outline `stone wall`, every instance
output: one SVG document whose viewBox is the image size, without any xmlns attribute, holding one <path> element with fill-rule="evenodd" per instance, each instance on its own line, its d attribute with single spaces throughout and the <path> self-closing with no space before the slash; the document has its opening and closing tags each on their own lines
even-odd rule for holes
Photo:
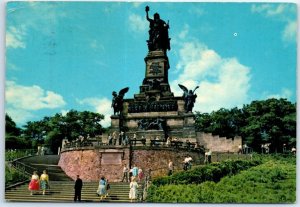
<svg viewBox="0 0 300 207">
<path fill-rule="evenodd" d="M 124 148 L 122 149 L 86 149 L 76 150 L 76 149 L 64 151 L 60 155 L 59 165 L 67 175 L 74 179 L 75 179 L 78 174 L 84 181 L 98 181 L 103 175 L 112 182 L 120 182 L 123 174 L 122 172 L 124 164 L 129 165 L 129 148 Z M 151 176 L 154 177 L 162 175 L 166 175 L 169 160 L 172 160 L 175 166 L 175 169 L 182 169 L 184 157 L 188 155 L 192 157 L 194 164 L 198 164 L 203 163 L 204 159 L 203 155 L 196 152 L 189 152 L 182 150 L 166 149 L 147 150 L 137 149 L 132 151 L 132 157 L 131 168 L 135 165 L 146 173 L 151 169 Z"/>
<path fill-rule="evenodd" d="M 233 138 L 220 137 L 217 135 L 212 135 L 211 133 L 207 133 L 197 132 L 197 142 L 201 145 L 203 145 L 205 149 L 210 149 L 214 152 L 238 152 L 238 146 L 241 145 L 242 145 L 242 138 L 239 136 L 237 136 L 232 139 Z"/>
</svg>

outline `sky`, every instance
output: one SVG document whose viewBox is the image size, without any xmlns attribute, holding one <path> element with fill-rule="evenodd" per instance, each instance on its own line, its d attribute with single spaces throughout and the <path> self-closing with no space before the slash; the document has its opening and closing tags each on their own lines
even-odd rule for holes
<svg viewBox="0 0 300 207">
<path fill-rule="evenodd" d="M 145 16 L 145 5 L 150 7 L 149 15 L 152 19 L 156 11 L 164 21 L 169 22 L 170 27 L 171 49 L 168 53 L 170 63 L 169 80 L 172 92 L 177 96 L 183 96 L 178 84 L 182 84 L 192 89 L 199 85 L 194 111 L 209 112 L 223 108 L 241 107 L 255 100 L 264 100 L 270 98 L 286 98 L 292 102 L 296 102 L 297 38 L 297 5 L 286 3 L 177 3 L 137 2 L 129 3 L 119 2 L 30 2 L 8 2 L 6 8 L 5 105 L 5 112 L 21 127 L 29 121 L 37 121 L 57 113 L 65 114 L 72 109 L 80 111 L 88 110 L 106 115 L 101 125 L 108 127 L 110 123 L 112 92 L 127 87 L 131 88 L 124 98 L 132 98 L 137 93 L 145 75 L 145 58 L 148 51 L 147 44 L 149 24 Z"/>
</svg>

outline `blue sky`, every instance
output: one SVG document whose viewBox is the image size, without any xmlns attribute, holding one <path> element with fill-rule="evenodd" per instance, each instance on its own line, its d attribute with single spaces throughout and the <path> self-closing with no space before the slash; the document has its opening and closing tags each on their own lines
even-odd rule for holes
<svg viewBox="0 0 300 207">
<path fill-rule="evenodd" d="M 177 97 L 183 95 L 177 83 L 185 85 L 189 88 L 200 87 L 197 91 L 198 96 L 194 111 L 209 112 L 223 108 L 241 107 L 255 100 L 262 100 L 273 97 L 278 98 L 286 98 L 292 102 L 296 102 L 297 37 L 297 8 L 295 4 L 273 3 L 165 3 L 76 2 L 8 2 L 6 10 L 6 57 L 5 110 L 20 127 L 28 121 L 34 121 L 59 113 L 65 113 L 71 109 L 82 111 L 87 110 L 102 113 L 106 117 L 102 124 L 107 127 L 110 123 L 112 91 L 121 89 L 127 86 L 131 88 L 124 98 L 132 98 L 138 91 L 145 74 L 145 64 L 144 59 L 148 51 L 146 43 L 148 36 L 149 24 L 145 18 L 145 6 L 150 5 L 150 17 L 157 11 L 162 19 L 170 23 L 171 50 L 167 53 L 170 61 L 169 80 L 172 90 Z"/>
</svg>

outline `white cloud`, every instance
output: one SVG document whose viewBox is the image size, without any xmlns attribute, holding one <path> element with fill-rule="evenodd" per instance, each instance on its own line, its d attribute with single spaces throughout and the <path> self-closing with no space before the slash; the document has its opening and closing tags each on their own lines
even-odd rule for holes
<svg viewBox="0 0 300 207">
<path fill-rule="evenodd" d="M 176 67 L 182 71 L 178 78 L 170 83 L 172 90 L 176 96 L 184 94 L 177 84 L 181 84 L 185 86 L 189 89 L 194 89 L 198 84 L 199 88 L 196 92 L 197 98 L 194 111 L 209 112 L 220 109 L 222 107 L 229 108 L 241 105 L 248 101 L 248 92 L 250 88 L 250 69 L 246 66 L 242 65 L 236 58 L 223 58 L 215 51 L 209 48 L 205 45 L 196 40 L 187 42 L 183 42 L 181 46 L 179 61 Z"/>
<path fill-rule="evenodd" d="M 129 17 L 129 24 L 130 28 L 134 31 L 141 32 L 143 32 L 147 30 L 147 25 L 148 25 L 146 21 L 147 21 L 145 17 L 142 17 L 136 14 L 131 14 Z"/>
<path fill-rule="evenodd" d="M 137 8 L 144 3 L 142 2 L 132 2 L 133 6 L 136 8 Z"/>
<path fill-rule="evenodd" d="M 98 113 L 102 114 L 105 116 L 104 120 L 101 121 L 102 126 L 106 127 L 110 126 L 111 122 L 110 116 L 113 114 L 113 111 L 111 107 L 111 100 L 110 100 L 107 98 L 84 98 L 86 99 L 78 100 L 77 101 L 78 103 L 82 105 L 87 105 L 93 107 L 93 110 Z"/>
<path fill-rule="evenodd" d="M 283 40 L 287 42 L 292 42 L 296 41 L 297 27 L 297 21 L 289 21 L 285 28 L 284 29 L 282 35 Z"/>
<path fill-rule="evenodd" d="M 281 34 L 282 35 L 282 39 L 283 41 L 288 43 L 290 42 L 294 42 L 296 39 L 297 28 L 296 11 L 296 6 L 292 4 L 263 4 L 259 5 L 252 5 L 251 10 L 254 13 L 258 13 L 268 18 L 272 18 L 275 20 L 283 22 L 286 24 Z"/>
<path fill-rule="evenodd" d="M 27 121 L 35 117 L 32 113 L 28 111 L 23 109 L 19 109 L 11 107 L 7 107 L 6 106 L 5 111 L 14 121 L 18 126 L 20 126 L 24 125 Z"/>
<path fill-rule="evenodd" d="M 193 7 L 193 8 L 189 10 L 189 14 L 190 13 L 197 16 L 202 16 L 205 12 L 203 8 L 195 7 Z"/>
<path fill-rule="evenodd" d="M 6 47 L 9 48 L 15 48 L 13 49 L 20 48 L 25 48 L 26 46 L 25 42 L 24 41 L 24 36 L 26 35 L 25 28 L 24 26 L 19 26 L 18 28 L 13 26 L 9 26 L 6 32 Z"/>
<path fill-rule="evenodd" d="M 293 93 L 292 91 L 286 88 L 283 88 L 279 94 L 274 94 L 266 95 L 267 100 L 268 99 L 270 98 L 274 98 L 278 99 L 283 98 L 290 99 L 292 97 Z M 264 94 L 269 94 L 267 93 L 266 93 Z"/>
<path fill-rule="evenodd" d="M 281 15 L 285 12 L 287 8 L 286 5 L 282 4 L 262 4 L 260 5 L 252 5 L 251 10 L 254 13 L 261 13 L 268 17 Z"/>
<path fill-rule="evenodd" d="M 70 111 L 68 110 L 61 110 L 61 114 L 64 116 L 66 116 L 66 114 Z"/>
<path fill-rule="evenodd" d="M 62 96 L 51 91 L 46 91 L 40 87 L 36 85 L 30 86 L 24 86 L 16 84 L 14 81 L 6 81 L 6 90 L 5 92 L 6 102 L 8 106 L 13 108 L 22 110 L 31 111 L 43 109 L 52 109 L 61 107 L 65 105 L 66 104 Z"/>
<path fill-rule="evenodd" d="M 185 39 L 187 34 L 188 34 L 189 30 L 189 25 L 185 24 L 182 31 L 179 33 L 179 38 L 181 39 Z"/>
</svg>

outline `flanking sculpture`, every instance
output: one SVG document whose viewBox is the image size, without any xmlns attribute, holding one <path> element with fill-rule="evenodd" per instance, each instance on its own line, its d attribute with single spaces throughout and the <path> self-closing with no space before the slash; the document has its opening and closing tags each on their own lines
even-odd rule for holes
<svg viewBox="0 0 300 207">
<path fill-rule="evenodd" d="M 170 39 L 168 34 L 169 24 L 170 23 L 167 23 L 161 19 L 158 13 L 155 13 L 153 19 L 150 19 L 148 13 L 150 9 L 147 5 L 145 9 L 146 13 L 146 18 L 149 22 L 150 23 L 149 28 L 150 28 L 149 33 L 149 40 L 147 40 L 148 44 L 148 47 L 149 51 L 153 51 L 161 49 L 165 51 L 168 50 L 170 50 Z"/>
<path fill-rule="evenodd" d="M 115 91 L 112 92 L 113 97 L 112 102 L 111 108 L 112 106 L 114 110 L 114 115 L 119 114 L 123 111 L 123 100 L 125 93 L 127 93 L 129 91 L 129 87 L 128 87 L 121 89 L 117 95 L 117 92 Z"/>
<path fill-rule="evenodd" d="M 184 103 L 184 108 L 186 113 L 191 112 L 192 112 L 192 110 L 194 106 L 194 104 L 196 100 L 197 96 L 194 92 L 200 87 L 198 86 L 196 86 L 194 90 L 189 90 L 184 86 L 180 84 L 178 84 L 180 88 L 184 91 L 183 98 L 184 96 L 185 105 Z"/>
</svg>

